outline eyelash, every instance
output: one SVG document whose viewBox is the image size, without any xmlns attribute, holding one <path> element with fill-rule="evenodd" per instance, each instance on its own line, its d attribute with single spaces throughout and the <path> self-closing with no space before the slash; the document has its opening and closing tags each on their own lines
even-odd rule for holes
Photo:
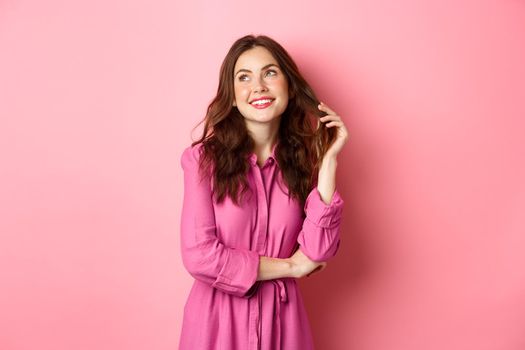
<svg viewBox="0 0 525 350">
<path fill-rule="evenodd" d="M 245 74 L 243 74 L 239 76 L 239 81 L 244 81 L 243 78 L 244 77 L 248 75 Z M 272 69 L 269 70 L 267 70 L 266 73 L 271 72 L 275 73 L 273 74 L 276 75 L 277 73 L 278 72 Z"/>
</svg>

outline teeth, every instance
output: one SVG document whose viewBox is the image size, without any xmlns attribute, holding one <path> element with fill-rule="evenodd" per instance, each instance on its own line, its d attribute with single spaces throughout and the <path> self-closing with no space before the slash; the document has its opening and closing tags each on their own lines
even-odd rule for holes
<svg viewBox="0 0 525 350">
<path fill-rule="evenodd" d="M 265 100 L 260 100 L 253 102 L 252 103 L 252 104 L 259 105 L 260 105 L 271 102 L 273 100 L 269 99 L 263 99 Z"/>
</svg>

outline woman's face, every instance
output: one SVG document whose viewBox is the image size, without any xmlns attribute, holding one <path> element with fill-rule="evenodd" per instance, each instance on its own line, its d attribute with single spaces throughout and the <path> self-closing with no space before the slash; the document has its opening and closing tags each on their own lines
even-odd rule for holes
<svg viewBox="0 0 525 350">
<path fill-rule="evenodd" d="M 286 109 L 288 102 L 288 83 L 284 74 L 277 62 L 269 51 L 265 47 L 257 46 L 242 53 L 239 57 L 234 68 L 234 84 L 235 100 L 233 103 L 244 117 L 247 123 L 265 123 L 278 121 L 281 115 Z"/>
</svg>

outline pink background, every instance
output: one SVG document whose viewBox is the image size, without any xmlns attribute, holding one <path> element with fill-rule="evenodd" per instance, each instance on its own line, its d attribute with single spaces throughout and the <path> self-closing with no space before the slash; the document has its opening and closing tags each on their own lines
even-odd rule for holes
<svg viewBox="0 0 525 350">
<path fill-rule="evenodd" d="M 200 121 L 217 88 L 218 71 L 225 53 L 236 38 L 251 33 L 271 35 L 288 49 L 320 98 L 344 118 L 351 137 L 339 160 L 338 186 L 346 202 L 341 251 L 322 273 L 300 281 L 318 349 L 399 350 L 525 350 L 525 82 L 525 2 L 516 0 L 498 1 L 263 1 L 184 2 L 180 1 L 41 1 L 3 0 L 0 9 L 0 350 L 177 349 L 183 308 L 192 280 L 181 264 L 178 244 L 182 189 L 181 151 L 191 143 L 191 129 Z"/>
</svg>

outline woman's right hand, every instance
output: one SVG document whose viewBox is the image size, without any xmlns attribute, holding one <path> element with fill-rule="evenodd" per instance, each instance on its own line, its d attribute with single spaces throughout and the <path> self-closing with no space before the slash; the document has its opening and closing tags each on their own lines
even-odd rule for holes
<svg viewBox="0 0 525 350">
<path fill-rule="evenodd" d="M 326 267 L 327 263 L 325 262 L 316 262 L 307 257 L 300 249 L 296 249 L 298 250 L 289 258 L 289 262 L 291 263 L 292 267 L 292 273 L 293 277 L 297 278 L 301 278 L 305 276 L 308 276 L 316 272 L 320 272 Z"/>
</svg>

